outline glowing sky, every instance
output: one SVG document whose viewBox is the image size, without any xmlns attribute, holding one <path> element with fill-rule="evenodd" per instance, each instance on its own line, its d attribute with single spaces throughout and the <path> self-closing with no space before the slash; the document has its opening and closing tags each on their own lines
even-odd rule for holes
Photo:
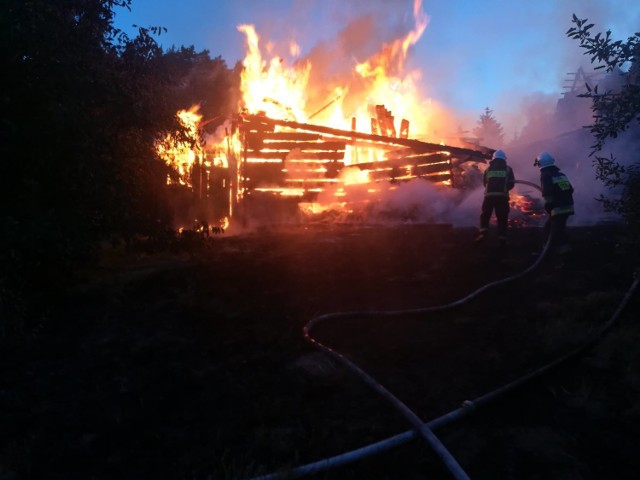
<svg viewBox="0 0 640 480">
<path fill-rule="evenodd" d="M 614 38 L 624 40 L 640 28 L 640 2 L 619 0 L 424 0 L 422 7 L 429 18 L 429 23 L 421 39 L 409 54 L 410 66 L 422 70 L 424 95 L 450 107 L 465 122 L 472 125 L 485 107 L 493 108 L 497 119 L 505 125 L 505 129 L 521 127 L 523 107 L 535 99 L 545 98 L 552 102 L 560 96 L 569 72 L 575 72 L 580 65 L 588 66 L 589 62 L 576 41 L 566 37 L 573 13 L 596 24 L 594 32 L 610 29 Z M 235 28 L 240 24 L 254 24 L 262 39 L 285 43 L 292 39 L 300 46 L 302 57 L 320 42 L 329 42 L 351 22 L 368 14 L 375 18 L 378 30 L 368 41 L 380 44 L 408 31 L 412 26 L 412 0 L 157 0 L 133 0 L 132 12 L 119 11 L 116 18 L 116 27 L 132 33 L 131 25 L 167 27 L 168 31 L 157 39 L 164 48 L 194 45 L 197 51 L 207 49 L 212 57 L 220 56 L 231 66 L 244 57 L 244 36 Z M 365 59 L 353 58 L 354 64 Z"/>
</svg>

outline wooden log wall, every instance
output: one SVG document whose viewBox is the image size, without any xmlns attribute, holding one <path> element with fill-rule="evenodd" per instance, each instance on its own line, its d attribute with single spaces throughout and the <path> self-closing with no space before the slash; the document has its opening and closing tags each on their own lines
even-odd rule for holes
<svg viewBox="0 0 640 480">
<path fill-rule="evenodd" d="M 254 121 L 243 124 L 244 140 L 244 163 L 242 176 L 245 180 L 245 189 L 266 188 L 280 188 L 284 189 L 299 188 L 310 190 L 322 189 L 329 183 L 336 183 L 335 177 L 344 165 L 346 141 L 342 139 L 326 139 L 323 135 L 292 130 L 275 132 L 269 124 Z"/>
<path fill-rule="evenodd" d="M 399 137 L 395 136 L 395 129 L 391 128 L 392 117 L 388 111 L 378 108 L 376 120 L 372 118 L 372 131 L 374 126 L 388 132 L 388 136 L 376 134 L 369 135 L 364 133 L 249 115 L 243 117 L 242 127 L 244 148 L 242 173 L 246 189 L 267 188 L 275 191 L 293 188 L 318 192 L 328 185 L 338 183 L 337 175 L 345 165 L 345 153 L 348 144 L 358 148 L 377 148 L 384 153 L 383 161 L 359 162 L 354 165 L 369 172 L 369 178 L 373 181 L 401 181 L 419 177 L 433 181 L 452 180 L 451 155 L 484 161 L 487 157 L 487 152 L 437 145 L 408 139 L 408 122 L 402 122 Z M 283 131 L 275 131 L 276 126 L 288 129 Z"/>
</svg>

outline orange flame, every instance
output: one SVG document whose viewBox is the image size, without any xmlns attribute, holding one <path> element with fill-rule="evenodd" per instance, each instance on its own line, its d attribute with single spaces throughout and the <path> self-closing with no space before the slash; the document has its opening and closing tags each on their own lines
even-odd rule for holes
<svg viewBox="0 0 640 480">
<path fill-rule="evenodd" d="M 414 27 L 408 34 L 382 47 L 380 52 L 354 67 L 353 72 L 361 85 L 353 85 L 353 77 L 334 80 L 334 86 L 322 85 L 333 93 L 330 108 L 323 109 L 321 118 L 336 128 L 350 129 L 352 118 L 357 118 L 356 124 L 359 131 L 369 131 L 371 115 L 370 107 L 384 103 L 397 117 L 396 131 L 400 131 L 399 124 L 401 118 L 411 119 L 414 130 L 420 135 L 427 135 L 425 120 L 430 109 L 430 101 L 420 98 L 417 84 L 422 74 L 417 70 L 405 73 L 404 68 L 409 49 L 418 42 L 427 26 L 428 18 L 422 9 L 422 0 L 414 0 L 413 12 L 415 23 Z M 252 25 L 239 25 L 238 30 L 246 35 L 247 54 L 243 62 L 244 68 L 241 79 L 243 106 L 249 113 L 264 113 L 271 118 L 288 119 L 304 122 L 319 112 L 307 111 L 309 100 L 316 94 L 309 89 L 309 81 L 312 70 L 311 61 L 300 61 L 288 67 L 282 57 L 276 57 L 266 60 L 261 54 L 259 37 Z M 292 42 L 289 46 L 290 53 L 295 56 L 300 55 L 300 47 Z M 345 97 L 349 104 L 358 106 L 355 111 L 345 111 L 344 106 Z"/>
<path fill-rule="evenodd" d="M 355 70 L 365 83 L 365 101 L 360 104 L 378 104 L 383 103 L 397 117 L 411 119 L 412 129 L 422 136 L 428 135 L 429 122 L 425 120 L 430 110 L 430 101 L 421 98 L 417 84 L 421 77 L 421 72 L 417 70 L 405 73 L 404 68 L 409 48 L 418 42 L 426 28 L 428 23 L 428 18 L 422 9 L 421 0 L 414 0 L 414 12 L 415 26 L 406 36 L 384 46 L 380 52 L 356 66 Z M 357 115 L 359 122 L 366 122 L 369 112 L 360 110 Z"/>
<path fill-rule="evenodd" d="M 182 185 L 189 185 L 192 168 L 197 156 L 200 152 L 197 127 L 202 117 L 198 112 L 200 107 L 196 105 L 187 110 L 180 110 L 177 114 L 181 124 L 187 129 L 187 136 L 190 141 L 179 140 L 173 135 L 168 135 L 163 141 L 158 144 L 157 149 L 158 153 L 165 161 L 178 175 L 177 182 Z M 167 183 L 174 183 L 170 176 Z"/>
<path fill-rule="evenodd" d="M 405 71 L 409 51 L 422 37 L 429 20 L 422 8 L 422 0 L 413 0 L 413 26 L 407 34 L 381 47 L 379 52 L 354 65 L 352 71 L 342 77 L 313 82 L 314 67 L 309 59 L 300 59 L 301 49 L 297 43 L 290 41 L 284 50 L 294 63 L 272 54 L 275 46 L 261 40 L 253 25 L 244 24 L 237 27 L 246 38 L 246 54 L 241 75 L 241 113 L 263 114 L 270 118 L 305 123 L 324 124 L 335 129 L 419 139 L 434 143 L 441 142 L 443 133 L 434 131 L 450 121 L 442 110 L 421 94 L 419 86 L 422 75 L 419 70 Z M 249 129 L 246 137 L 237 133 L 225 136 L 215 155 L 222 167 L 228 169 L 228 179 L 234 190 L 229 190 L 230 217 L 234 205 L 239 203 L 250 190 L 277 195 L 323 199 L 323 203 L 313 202 L 300 203 L 307 212 L 321 212 L 328 208 L 348 209 L 346 197 L 364 202 L 381 195 L 378 182 L 392 178 L 397 182 L 425 175 L 442 184 L 450 184 L 449 175 L 432 168 L 438 161 L 422 155 L 396 157 L 408 162 L 390 164 L 387 154 L 397 146 L 340 137 L 337 141 L 328 137 L 298 140 L 292 131 L 278 125 L 271 136 Z M 177 143 L 159 149 L 163 157 L 179 174 L 179 183 L 189 185 L 189 173 L 197 157 L 204 148 L 197 145 L 197 127 L 201 117 L 194 108 L 178 114 L 196 142 L 196 148 Z M 333 151 L 321 148 L 325 142 L 334 144 Z M 257 147 L 247 147 L 249 136 Z M 261 172 L 268 172 L 268 180 L 260 178 Z M 319 107 L 318 98 L 328 102 Z M 445 158 L 439 163 L 451 165 Z M 295 147 L 304 143 L 304 149 Z"/>
<path fill-rule="evenodd" d="M 248 52 L 243 62 L 244 68 L 241 77 L 241 90 L 243 98 L 244 108 L 251 113 L 265 112 L 270 118 L 289 119 L 306 119 L 305 109 L 306 103 L 306 88 L 311 67 L 310 63 L 304 62 L 296 67 L 288 68 L 284 65 L 284 60 L 278 57 L 274 57 L 268 62 L 262 58 L 259 46 L 259 38 L 253 25 L 240 25 L 237 29 L 246 35 Z"/>
</svg>

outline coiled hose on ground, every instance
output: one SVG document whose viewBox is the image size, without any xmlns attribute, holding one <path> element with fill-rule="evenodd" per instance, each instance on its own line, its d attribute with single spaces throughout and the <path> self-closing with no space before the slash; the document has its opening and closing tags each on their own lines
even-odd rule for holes
<svg viewBox="0 0 640 480">
<path fill-rule="evenodd" d="M 368 456 L 393 448 L 420 435 L 435 452 L 454 478 L 458 480 L 469 478 L 457 461 L 435 435 L 433 429 L 443 426 L 470 414 L 519 386 L 540 376 L 583 352 L 596 343 L 615 323 L 638 286 L 640 278 L 635 279 L 616 311 L 603 327 L 577 348 L 531 372 L 515 380 L 473 400 L 465 400 L 459 408 L 428 422 L 424 422 L 400 400 L 371 376 L 342 354 L 323 344 L 311 336 L 311 329 L 320 322 L 337 319 L 389 317 L 412 315 L 447 310 L 464 304 L 491 288 L 519 279 L 538 267 L 548 252 L 552 242 L 552 236 L 549 235 L 542 252 L 533 264 L 521 272 L 499 280 L 486 284 L 459 300 L 442 305 L 404 310 L 353 312 L 335 312 L 314 317 L 303 328 L 304 338 L 316 347 L 328 354 L 361 378 L 369 386 L 385 398 L 409 421 L 413 429 L 367 446 L 339 455 L 284 471 L 255 477 L 251 480 L 272 480 L 297 478 L 347 464 Z M 536 184 L 518 179 L 515 183 L 522 183 L 540 189 Z"/>
</svg>

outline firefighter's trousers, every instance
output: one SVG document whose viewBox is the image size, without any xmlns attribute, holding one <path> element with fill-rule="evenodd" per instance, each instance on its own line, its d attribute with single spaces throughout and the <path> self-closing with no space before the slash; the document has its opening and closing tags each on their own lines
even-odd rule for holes
<svg viewBox="0 0 640 480">
<path fill-rule="evenodd" d="M 496 215 L 498 227 L 498 235 L 503 238 L 506 237 L 508 222 L 509 208 L 509 200 L 507 196 L 485 196 L 482 204 L 482 208 L 480 218 L 480 231 L 485 233 L 488 229 L 491 216 L 494 210 Z"/>
</svg>

